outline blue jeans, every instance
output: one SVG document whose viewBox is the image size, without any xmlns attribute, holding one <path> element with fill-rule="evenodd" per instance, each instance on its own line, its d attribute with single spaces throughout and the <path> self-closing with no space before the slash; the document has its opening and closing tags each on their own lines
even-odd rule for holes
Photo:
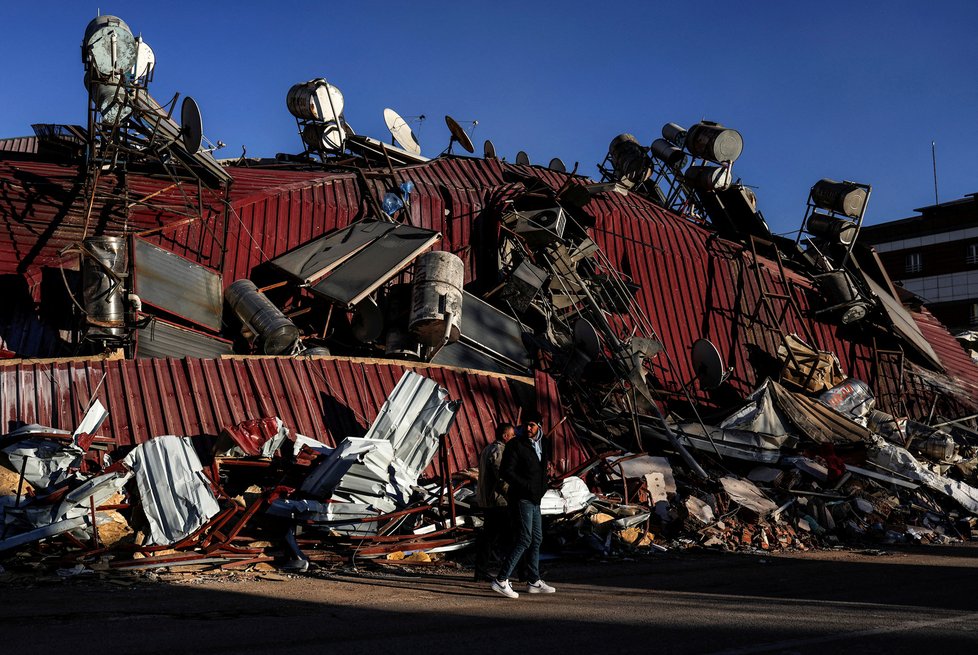
<svg viewBox="0 0 978 655">
<path fill-rule="evenodd" d="M 542 519 L 540 506 L 527 500 L 520 500 L 514 509 L 515 517 L 518 522 L 517 538 L 512 551 L 503 563 L 498 578 L 500 580 L 508 580 L 513 573 L 521 558 L 526 552 L 526 573 L 528 582 L 534 582 L 540 579 L 539 568 L 539 554 L 542 541 Z"/>
</svg>

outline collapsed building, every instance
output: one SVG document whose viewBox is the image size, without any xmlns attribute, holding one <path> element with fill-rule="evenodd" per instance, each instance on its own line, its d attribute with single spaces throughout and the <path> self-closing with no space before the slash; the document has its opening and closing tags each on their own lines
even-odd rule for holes
<svg viewBox="0 0 978 655">
<path fill-rule="evenodd" d="M 102 15 L 87 26 L 82 49 L 89 103 L 87 125 L 34 125 L 35 136 L 0 141 L 0 278 L 7 300 L 0 322 L 0 410 L 5 476 L 0 556 L 34 548 L 79 562 L 121 548 L 112 566 L 126 569 L 194 562 L 241 568 L 270 560 L 300 567 L 338 552 L 369 556 L 462 549 L 479 523 L 472 501 L 479 453 L 499 423 L 539 411 L 549 432 L 546 456 L 559 476 L 544 503 L 552 526 L 602 552 L 684 543 L 771 548 L 861 540 L 970 538 L 978 508 L 975 474 L 978 367 L 929 311 L 892 284 L 874 251 L 857 240 L 871 187 L 824 179 L 813 186 L 795 239 L 771 233 L 752 191 L 731 172 L 744 147 L 740 133 L 715 123 L 669 124 L 648 148 L 628 133 L 615 137 L 594 181 L 554 160 L 545 166 L 501 159 L 489 141 L 478 158 L 467 131 L 447 116 L 452 141 L 439 157 L 425 158 L 407 122 L 390 109 L 384 113 L 397 145 L 355 133 L 345 120 L 343 94 L 323 78 L 295 85 L 286 97 L 304 149 L 300 154 L 217 160 L 193 99 L 161 105 L 149 94 L 156 57 L 121 19 Z"/>
</svg>

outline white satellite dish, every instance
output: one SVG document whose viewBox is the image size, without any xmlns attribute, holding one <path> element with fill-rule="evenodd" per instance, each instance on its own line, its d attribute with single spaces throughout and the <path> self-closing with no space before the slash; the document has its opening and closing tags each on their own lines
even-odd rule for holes
<svg viewBox="0 0 978 655">
<path fill-rule="evenodd" d="M 144 79 L 151 76 L 156 64 L 155 54 L 152 49 L 141 37 L 137 37 L 136 42 L 136 52 L 135 61 L 132 70 L 133 76 L 138 79 Z"/>
<path fill-rule="evenodd" d="M 550 162 L 548 166 L 549 169 L 559 172 L 566 172 L 566 166 L 560 158 L 554 157 Z"/>
<path fill-rule="evenodd" d="M 524 151 L 519 151 L 516 156 L 515 163 L 521 165 L 530 165 L 530 160 L 528 154 Z"/>
<path fill-rule="evenodd" d="M 702 389 L 707 390 L 714 389 L 724 382 L 729 374 L 729 370 L 725 367 L 720 354 L 714 344 L 707 339 L 699 339 L 693 344 L 691 358 L 694 371 Z"/>
<path fill-rule="evenodd" d="M 495 147 L 491 140 L 486 139 L 484 143 L 484 159 L 496 159 L 497 157 Z"/>
<path fill-rule="evenodd" d="M 400 146 L 405 150 L 416 155 L 421 155 L 421 149 L 417 139 L 407 122 L 395 111 L 390 108 L 384 108 L 384 119 L 387 126 L 393 137 Z"/>
</svg>

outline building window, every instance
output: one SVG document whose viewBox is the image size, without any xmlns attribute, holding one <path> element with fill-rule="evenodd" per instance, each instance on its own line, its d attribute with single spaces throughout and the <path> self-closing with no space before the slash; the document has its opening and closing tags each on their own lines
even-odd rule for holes
<svg viewBox="0 0 978 655">
<path fill-rule="evenodd" d="M 968 245 L 966 260 L 966 264 L 978 264 L 978 243 L 973 243 Z"/>
<path fill-rule="evenodd" d="M 905 273 L 916 273 L 922 271 L 922 257 L 920 252 L 914 252 L 906 254 L 905 265 Z"/>
<path fill-rule="evenodd" d="M 970 309 L 969 326 L 973 327 L 978 326 L 978 303 L 972 303 Z"/>
</svg>

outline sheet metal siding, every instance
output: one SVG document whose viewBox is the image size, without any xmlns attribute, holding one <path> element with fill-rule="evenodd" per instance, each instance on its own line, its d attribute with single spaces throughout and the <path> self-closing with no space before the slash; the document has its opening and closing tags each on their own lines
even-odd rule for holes
<svg viewBox="0 0 978 655">
<path fill-rule="evenodd" d="M 161 359 L 25 364 L 0 368 L 0 416 L 6 429 L 21 423 L 36 423 L 72 430 L 81 419 L 94 391 L 111 414 L 97 435 L 122 448 L 162 434 L 190 435 L 217 435 L 222 427 L 265 416 L 279 416 L 291 429 L 334 445 L 347 436 L 363 436 L 407 367 L 338 359 L 263 358 L 242 360 Z M 506 379 L 432 367 L 412 369 L 446 387 L 450 396 L 463 402 L 449 438 L 450 465 L 457 470 L 478 465 L 479 452 L 491 441 L 496 420 L 516 420 L 521 393 L 516 387 L 527 385 Z M 555 439 L 555 449 L 570 468 L 584 461 L 585 452 L 571 433 L 561 432 Z"/>
<path fill-rule="evenodd" d="M 0 139 L 0 151 L 5 152 L 31 154 L 36 154 L 38 150 L 38 140 L 36 136 L 25 136 L 21 137 L 16 137 Z"/>
</svg>

